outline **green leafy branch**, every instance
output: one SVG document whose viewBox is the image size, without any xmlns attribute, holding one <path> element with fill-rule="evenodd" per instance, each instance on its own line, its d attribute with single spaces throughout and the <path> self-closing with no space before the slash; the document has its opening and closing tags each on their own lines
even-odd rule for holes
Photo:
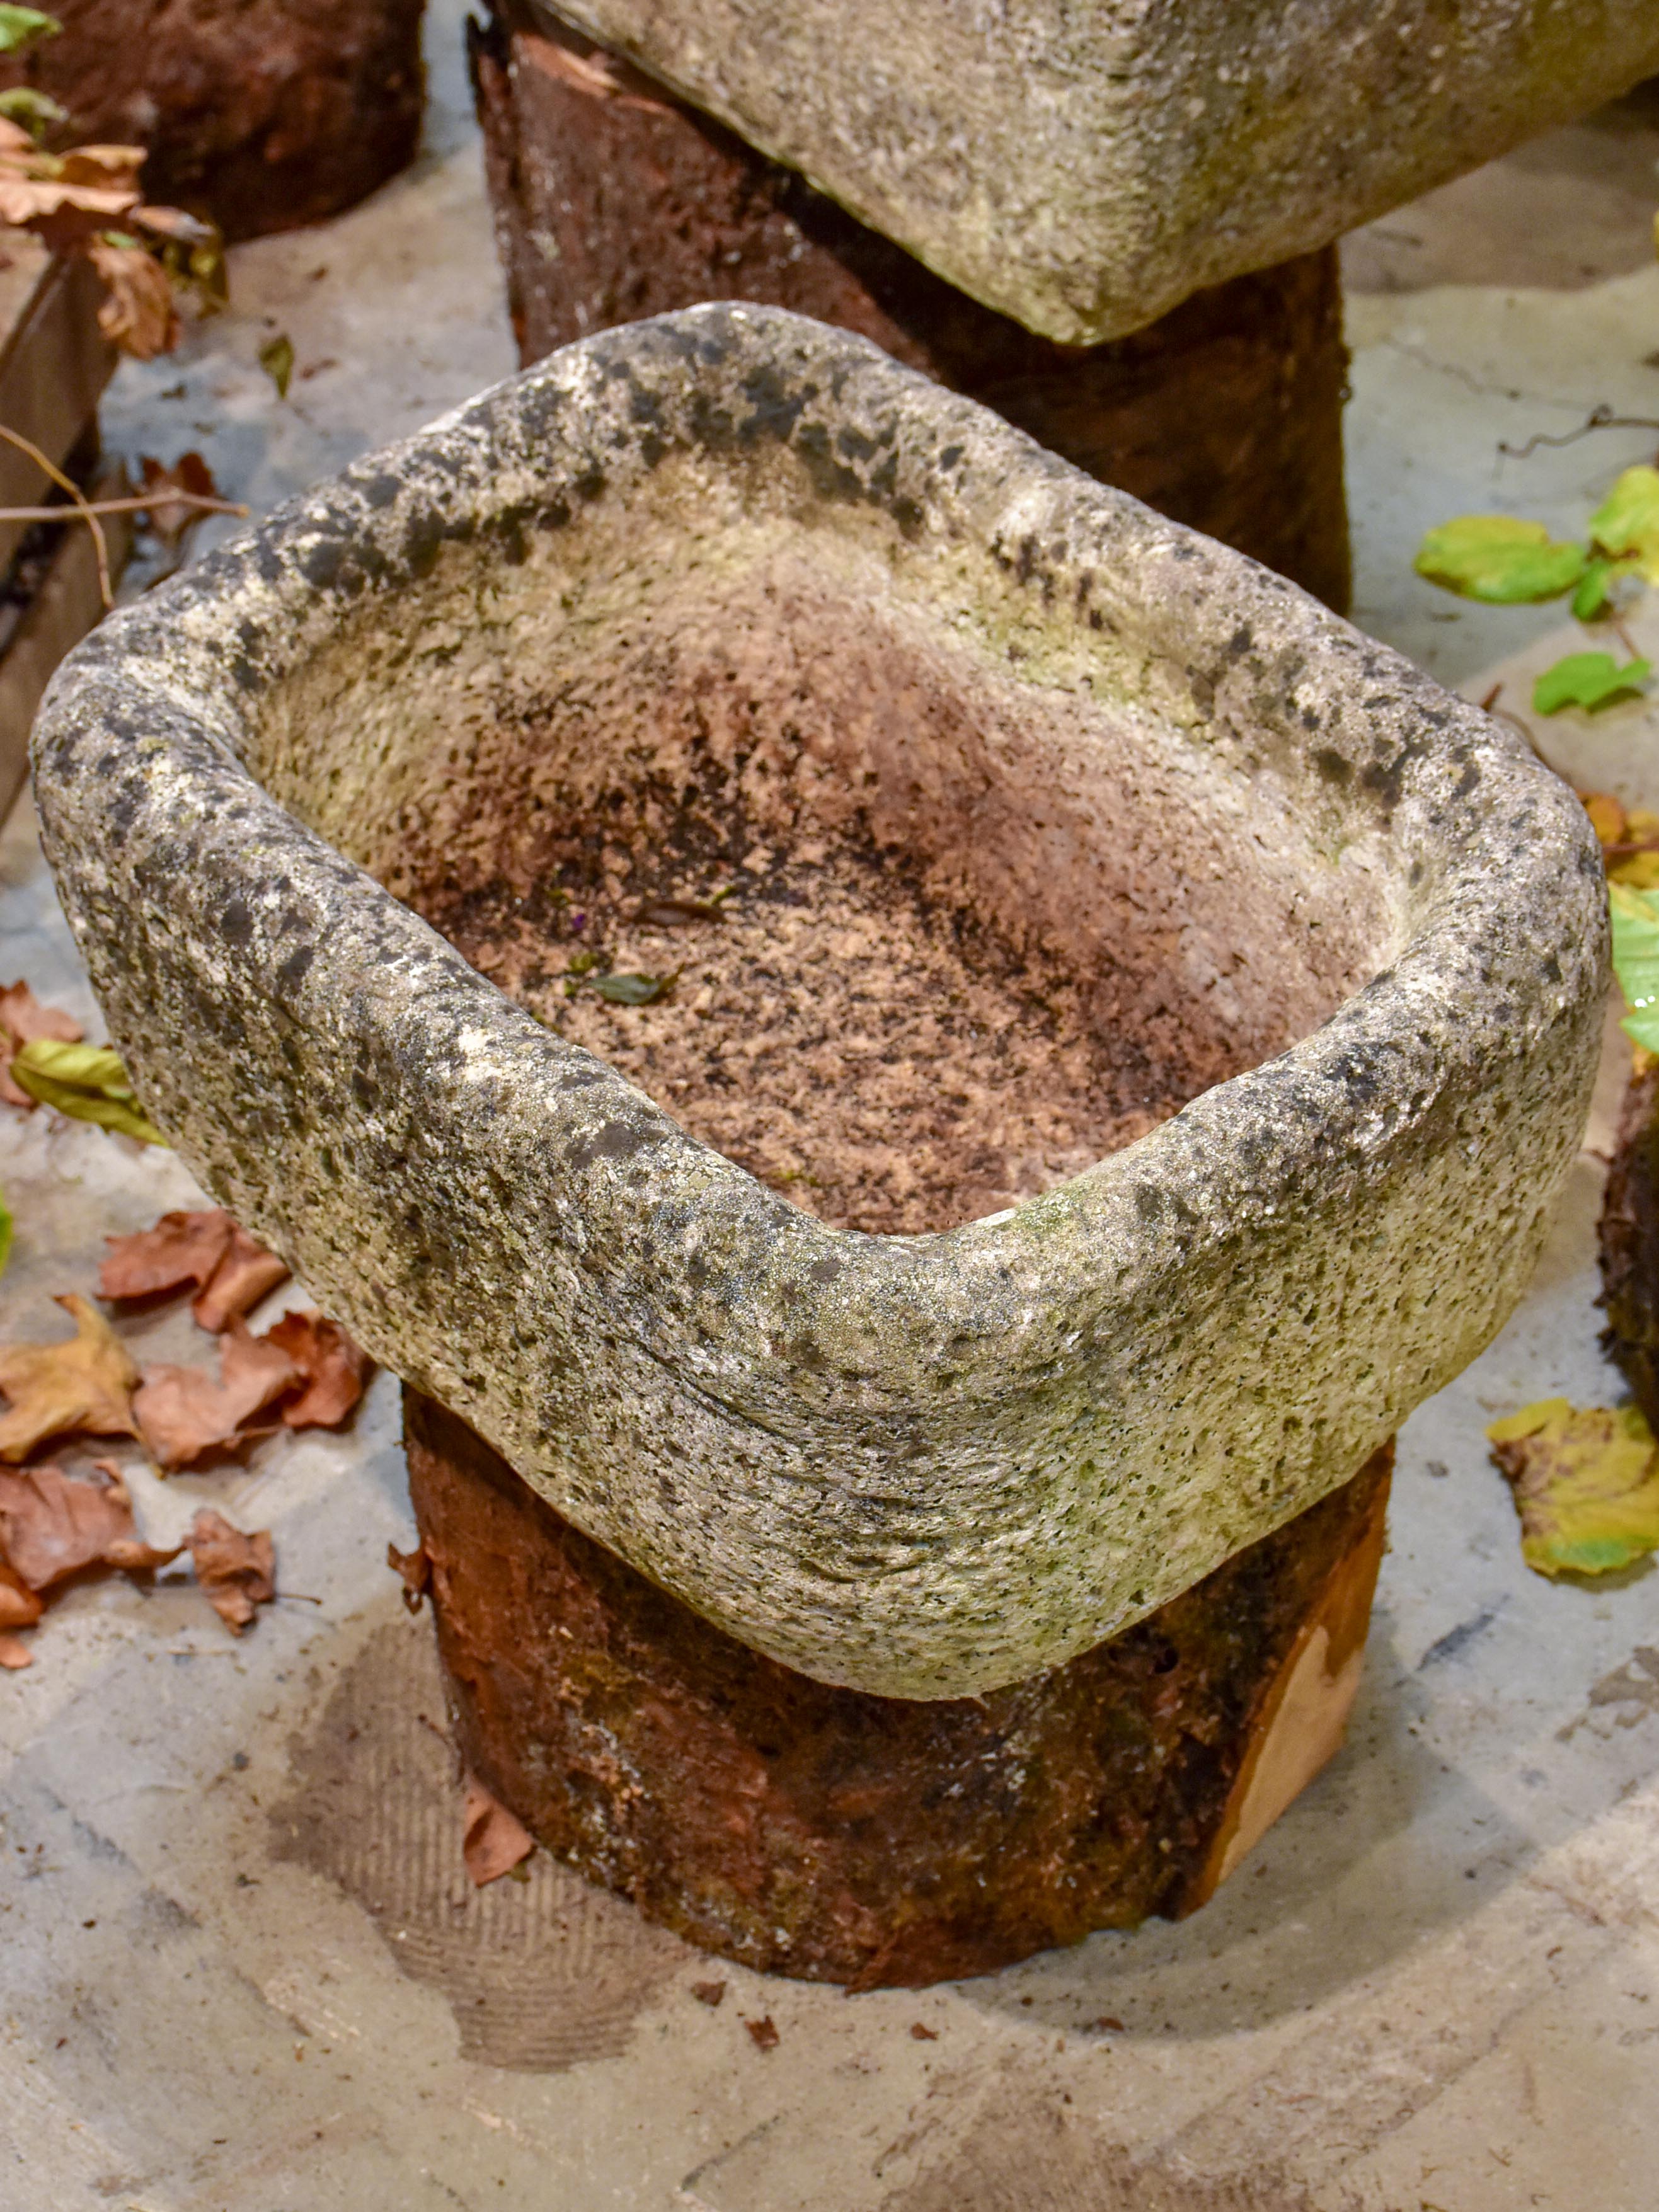
<svg viewBox="0 0 1659 2212">
<path fill-rule="evenodd" d="M 1641 690 L 1653 672 L 1651 661 L 1637 654 L 1620 618 L 1620 586 L 1659 582 L 1659 468 L 1642 464 L 1625 470 L 1589 520 L 1584 541 L 1553 541 L 1546 525 L 1512 515 L 1473 515 L 1456 518 L 1427 532 L 1413 562 L 1418 574 L 1452 592 L 1487 604 L 1540 603 L 1571 593 L 1572 614 L 1582 623 L 1607 622 L 1614 628 L 1629 657 L 1621 663 L 1604 650 L 1589 650 L 1565 655 L 1536 679 L 1532 701 L 1534 712 L 1549 715 L 1573 705 L 1589 712 Z"/>
</svg>

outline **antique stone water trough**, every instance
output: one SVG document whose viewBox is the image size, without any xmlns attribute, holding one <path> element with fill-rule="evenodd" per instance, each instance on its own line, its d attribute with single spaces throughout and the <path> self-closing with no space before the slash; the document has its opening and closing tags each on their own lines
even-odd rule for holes
<svg viewBox="0 0 1659 2212">
<path fill-rule="evenodd" d="M 1577 800 L 1507 732 L 1247 559 L 1151 514 L 852 336 L 773 309 L 708 306 L 578 343 L 316 491 L 100 629 L 59 675 L 36 731 L 36 782 L 50 860 L 104 1008 L 146 1103 L 195 1171 L 408 1386 L 411 1469 L 461 1745 L 547 1842 L 701 1942 L 759 1965 L 867 1984 L 964 1972 L 1202 1896 L 1338 1741 L 1363 1642 L 1394 1428 L 1490 1340 L 1522 1291 L 1580 1133 L 1601 1023 L 1605 901 L 1596 843 Z"/>
</svg>

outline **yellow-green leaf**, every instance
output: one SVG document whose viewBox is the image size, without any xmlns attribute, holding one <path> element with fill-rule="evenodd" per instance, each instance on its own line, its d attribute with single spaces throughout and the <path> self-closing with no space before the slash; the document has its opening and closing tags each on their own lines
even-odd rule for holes
<svg viewBox="0 0 1659 2212">
<path fill-rule="evenodd" d="M 266 341 L 258 349 L 258 362 L 275 386 L 279 398 L 286 399 L 295 364 L 295 350 L 288 333 L 283 332 Z"/>
<path fill-rule="evenodd" d="M 1636 658 L 1620 665 L 1605 651 L 1587 651 L 1565 655 L 1540 674 L 1534 683 L 1532 704 L 1535 712 L 1550 715 L 1571 704 L 1590 711 L 1638 690 L 1652 672 L 1652 664 L 1645 659 Z"/>
<path fill-rule="evenodd" d="M 1646 464 L 1626 469 L 1616 481 L 1608 495 L 1591 520 L 1590 529 L 1595 544 L 1609 556 L 1628 556 L 1649 581 L 1659 582 L 1659 470 Z"/>
<path fill-rule="evenodd" d="M 1545 525 L 1508 515 L 1458 517 L 1428 532 L 1413 562 L 1418 574 L 1461 595 L 1492 604 L 1546 601 L 1576 587 L 1585 573 L 1586 549 L 1577 544 L 1552 542 Z"/>
<path fill-rule="evenodd" d="M 3 1269 L 9 1260 L 13 1241 L 14 1231 L 13 1216 L 3 1198 L 0 1196 L 0 1271 Z"/>
<path fill-rule="evenodd" d="M 1621 1024 L 1635 1042 L 1651 1052 L 1659 1052 L 1659 890 L 1639 889 L 1623 882 L 1609 884 L 1613 969 L 1631 1011 Z"/>
<path fill-rule="evenodd" d="M 9 54 L 19 51 L 41 39 L 60 34 L 63 26 L 54 16 L 26 5 L 12 4 L 7 0 L 7 4 L 0 4 L 0 54 Z"/>
<path fill-rule="evenodd" d="M 12 1078 L 30 1097 L 67 1115 L 163 1147 L 168 1140 L 148 1118 L 138 1103 L 118 1055 L 111 1048 L 38 1039 L 23 1045 L 9 1064 Z"/>
<path fill-rule="evenodd" d="M 1659 1445 L 1638 1407 L 1575 1409 L 1565 1397 L 1540 1401 L 1487 1427 L 1495 1460 L 1511 1485 L 1522 1527 L 1522 1555 L 1528 1565 L 1542 1575 L 1616 1571 L 1659 1547 Z"/>
</svg>

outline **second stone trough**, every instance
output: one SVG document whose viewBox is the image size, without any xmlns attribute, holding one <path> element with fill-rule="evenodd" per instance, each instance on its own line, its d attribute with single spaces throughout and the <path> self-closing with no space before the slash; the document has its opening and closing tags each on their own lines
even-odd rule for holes
<svg viewBox="0 0 1659 2212">
<path fill-rule="evenodd" d="M 148 1107 L 198 1174 L 409 1387 L 411 1468 L 462 1749 L 549 1844 L 701 1942 L 759 1965 L 864 1984 L 932 1979 L 1201 1898 L 1336 1743 L 1358 1670 L 1394 1428 L 1493 1337 L 1523 1286 L 1579 1136 L 1601 1032 L 1606 895 L 1584 811 L 1511 734 L 1259 567 L 1109 490 L 859 339 L 775 309 L 708 306 L 578 343 L 305 498 L 101 628 L 59 675 L 36 733 L 36 780 L 48 855 L 111 1027 Z"/>
</svg>

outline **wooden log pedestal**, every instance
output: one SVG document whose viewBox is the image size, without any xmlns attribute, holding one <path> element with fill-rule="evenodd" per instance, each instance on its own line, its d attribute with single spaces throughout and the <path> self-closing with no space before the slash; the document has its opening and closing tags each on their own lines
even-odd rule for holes
<svg viewBox="0 0 1659 2212">
<path fill-rule="evenodd" d="M 1383 1540 L 1392 1444 L 1338 1491 L 1129 1630 L 1054 1671 L 976 1698 L 915 1704 L 828 1686 L 763 1657 L 720 1632 L 562 1519 L 458 1418 L 406 1389 L 404 1439 L 457 1740 L 465 1760 L 551 1851 L 696 1944 L 757 1968 L 866 1989 L 968 1977 L 1153 1914 L 1178 1917 L 1200 1906 L 1339 1746 L 1356 1687 Z"/>
<path fill-rule="evenodd" d="M 469 34 L 491 194 L 520 358 L 526 363 L 596 330 L 714 299 L 773 303 L 856 331 L 901 361 L 984 404 L 1087 472 L 1258 559 L 1345 612 L 1352 585 L 1340 427 L 1347 367 L 1334 246 L 1210 288 L 1132 337 L 1085 348 L 1057 343 L 977 302 L 737 136 L 527 0 L 495 0 L 490 28 Z"/>
<path fill-rule="evenodd" d="M 228 239 L 240 240 L 323 221 L 355 204 L 409 163 L 418 147 L 425 91 L 420 40 L 424 0 L 52 0 L 61 30 L 0 64 L 0 86 L 27 82 L 57 100 L 71 118 L 66 131 L 75 143 L 140 143 L 149 149 L 143 186 L 151 201 L 184 205 L 217 222 Z"/>
</svg>

